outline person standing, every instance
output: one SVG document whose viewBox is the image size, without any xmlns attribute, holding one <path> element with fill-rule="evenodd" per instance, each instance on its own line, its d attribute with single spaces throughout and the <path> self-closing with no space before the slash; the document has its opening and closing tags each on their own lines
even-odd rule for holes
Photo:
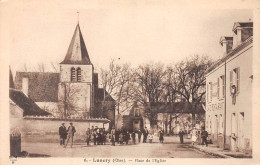
<svg viewBox="0 0 260 168">
<path fill-rule="evenodd" d="M 139 144 L 141 141 L 141 137 L 142 133 L 140 129 L 138 132 L 138 140 Z"/>
<path fill-rule="evenodd" d="M 97 134 L 95 129 L 92 134 L 93 134 L 93 137 L 94 145 L 97 145 Z"/>
<path fill-rule="evenodd" d="M 119 140 L 120 144 L 123 144 L 123 133 L 121 131 L 119 135 Z"/>
<path fill-rule="evenodd" d="M 163 135 L 163 131 L 161 129 L 159 132 L 159 139 L 160 143 L 163 143 L 164 139 Z"/>
<path fill-rule="evenodd" d="M 100 145 L 101 141 L 101 130 L 99 129 L 97 129 L 96 135 L 97 145 Z"/>
<path fill-rule="evenodd" d="M 73 138 L 76 131 L 76 130 L 72 123 L 70 123 L 70 125 L 67 130 L 68 136 L 67 142 L 65 146 L 64 146 L 65 148 L 68 144 L 70 139 L 71 141 L 71 149 L 73 145 Z"/>
<path fill-rule="evenodd" d="M 86 137 L 87 135 L 86 140 L 88 146 L 91 139 L 91 131 L 89 127 L 88 130 L 86 132 Z"/>
<path fill-rule="evenodd" d="M 65 123 L 62 123 L 62 124 L 59 128 L 60 141 L 60 145 L 65 145 L 66 137 L 67 139 L 67 131 L 65 125 Z"/>
<path fill-rule="evenodd" d="M 129 131 L 127 131 L 125 136 L 127 136 L 125 138 L 126 144 L 127 146 L 130 138 L 130 135 Z"/>
<path fill-rule="evenodd" d="M 183 144 L 184 142 L 183 138 L 184 134 L 184 131 L 180 130 L 179 135 L 180 139 L 180 143 Z"/>
<path fill-rule="evenodd" d="M 208 134 L 208 133 L 205 129 L 204 127 L 201 133 L 202 143 L 203 146 L 205 142 L 206 146 L 208 146 L 207 140 Z"/>
<path fill-rule="evenodd" d="M 133 131 L 131 135 L 132 139 L 132 143 L 135 144 L 136 143 L 135 136 L 135 131 Z"/>
<path fill-rule="evenodd" d="M 115 146 L 115 136 L 116 132 L 114 126 L 111 131 L 111 138 L 112 146 Z"/>
<path fill-rule="evenodd" d="M 198 137 L 197 132 L 197 131 L 195 127 L 194 127 L 191 133 L 192 137 L 191 140 L 192 138 L 192 145 L 194 145 L 197 140 L 197 135 Z"/>
<path fill-rule="evenodd" d="M 149 133 L 148 129 L 146 128 L 148 127 L 145 127 L 143 135 L 144 135 L 143 139 L 143 143 L 146 143 L 147 137 Z"/>
</svg>

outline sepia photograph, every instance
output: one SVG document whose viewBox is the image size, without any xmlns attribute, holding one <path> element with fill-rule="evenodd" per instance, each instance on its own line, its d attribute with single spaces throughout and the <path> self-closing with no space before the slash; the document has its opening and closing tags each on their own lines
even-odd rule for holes
<svg viewBox="0 0 260 168">
<path fill-rule="evenodd" d="M 136 1 L 53 1 L 9 0 L 11 1 L 0 1 L 1 45 L 3 43 L 1 59 L 5 65 L 1 70 L 5 69 L 5 90 L 6 96 L 1 99 L 1 119 L 1 135 L 7 139 L 6 153 L 2 152 L 1 156 L 6 156 L 4 164 L 17 164 L 24 159 L 29 163 L 33 159 L 63 159 L 69 162 L 60 164 L 72 163 L 71 159 L 79 158 L 81 164 L 172 164 L 173 159 L 185 159 L 187 165 L 190 159 L 200 164 L 199 159 L 220 160 L 245 161 L 259 164 L 260 158 L 254 154 L 259 148 L 254 138 L 259 138 L 259 130 L 255 131 L 254 117 L 260 117 L 254 115 L 254 94 L 256 94 L 256 77 L 259 72 L 255 70 L 256 57 L 259 46 L 254 44 L 256 38 L 255 31 L 259 29 L 259 2 L 255 1 L 247 7 L 241 3 L 232 5 L 235 1 L 217 6 L 210 5 L 209 3 L 192 5 L 184 1 L 150 1 L 146 0 Z"/>
</svg>

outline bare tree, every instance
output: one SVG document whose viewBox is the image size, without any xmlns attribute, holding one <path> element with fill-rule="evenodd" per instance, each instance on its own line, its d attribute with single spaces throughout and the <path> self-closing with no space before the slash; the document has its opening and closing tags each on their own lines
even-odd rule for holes
<svg viewBox="0 0 260 168">
<path fill-rule="evenodd" d="M 165 73 L 164 66 L 161 64 L 146 64 L 140 66 L 136 69 L 135 70 L 134 74 L 135 78 L 134 77 L 135 84 L 133 85 L 132 92 L 130 95 L 134 100 L 142 104 L 146 107 L 145 110 L 145 114 L 146 116 L 149 120 L 152 128 L 157 125 L 157 122 L 158 112 L 153 110 L 152 109 L 154 103 L 157 103 L 163 100 L 163 86 L 164 88 L 163 82 L 165 77 Z"/>
<path fill-rule="evenodd" d="M 41 72 L 45 72 L 45 67 L 44 63 L 38 63 L 38 71 Z"/>
<path fill-rule="evenodd" d="M 28 72 L 28 68 L 27 64 L 24 64 L 22 70 L 24 72 Z"/>
<path fill-rule="evenodd" d="M 57 64 L 53 62 L 51 62 L 51 67 L 54 71 L 55 72 L 59 72 L 59 68 L 58 64 Z"/>
<path fill-rule="evenodd" d="M 205 102 L 205 89 L 206 81 L 205 74 L 206 70 L 212 63 L 212 62 L 209 58 L 205 56 L 201 57 L 197 55 L 176 64 L 174 69 L 176 74 L 175 78 L 177 82 L 176 85 L 178 87 L 172 88 L 173 91 L 177 93 L 182 97 L 184 101 L 188 103 L 190 109 L 192 114 L 192 126 L 196 125 L 195 124 L 195 114 L 197 110 L 198 106 Z"/>
<path fill-rule="evenodd" d="M 129 64 L 125 64 L 121 65 L 112 60 L 109 65 L 109 69 L 100 69 L 101 75 L 102 84 L 107 93 L 113 97 L 116 103 L 116 107 L 118 116 L 116 124 L 117 124 L 118 120 L 120 114 L 131 108 L 132 102 L 128 97 L 132 84 L 132 73 L 131 68 Z M 105 95 L 105 99 L 108 95 Z"/>
<path fill-rule="evenodd" d="M 76 94 L 80 93 L 80 88 L 76 86 L 71 83 L 66 83 L 65 82 L 61 83 L 61 90 L 59 90 L 63 93 L 59 94 L 60 95 L 59 100 L 59 112 L 60 112 L 62 117 L 65 118 L 66 118 L 73 115 L 78 114 L 78 112 L 84 110 L 78 106 L 77 105 L 78 98 L 77 98 Z"/>
</svg>

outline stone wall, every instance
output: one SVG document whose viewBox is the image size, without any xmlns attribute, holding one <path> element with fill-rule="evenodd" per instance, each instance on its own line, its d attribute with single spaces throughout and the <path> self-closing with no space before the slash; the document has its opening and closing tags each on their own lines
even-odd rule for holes
<svg viewBox="0 0 260 168">
<path fill-rule="evenodd" d="M 107 119 L 75 119 L 77 118 L 71 119 L 61 119 L 49 117 L 24 117 L 23 121 L 22 134 L 22 142 L 31 142 L 58 143 L 59 141 L 59 137 L 58 130 L 61 125 L 61 123 L 65 123 L 66 128 L 68 128 L 70 122 L 72 122 L 75 127 L 76 131 L 74 138 L 74 143 L 81 142 L 85 142 L 86 136 L 85 134 L 87 129 L 90 128 L 95 127 L 102 128 L 104 127 L 108 131 L 109 123 Z M 103 123 L 107 123 L 105 124 L 103 126 Z"/>
</svg>

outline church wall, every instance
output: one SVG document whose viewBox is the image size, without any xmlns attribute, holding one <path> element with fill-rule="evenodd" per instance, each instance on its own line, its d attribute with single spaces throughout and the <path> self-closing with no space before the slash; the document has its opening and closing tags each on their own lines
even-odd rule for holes
<svg viewBox="0 0 260 168">
<path fill-rule="evenodd" d="M 46 119 L 42 120 L 38 119 L 24 119 L 24 122 L 22 132 L 22 142 L 35 142 L 54 143 L 52 142 L 58 143 L 59 141 L 59 135 L 58 130 L 61 125 L 61 123 L 65 123 L 66 128 L 68 128 L 70 121 L 68 120 L 58 120 Z M 86 136 L 86 131 L 88 128 L 92 129 L 92 126 L 100 128 L 103 128 L 103 123 L 99 122 L 95 122 L 85 121 L 84 122 L 80 121 L 71 121 L 73 122 L 73 126 L 75 126 L 76 132 L 74 137 L 74 141 L 75 143 L 80 142 L 85 142 Z M 108 124 L 104 124 L 104 128 L 108 131 L 109 124 L 107 123 Z"/>
</svg>

